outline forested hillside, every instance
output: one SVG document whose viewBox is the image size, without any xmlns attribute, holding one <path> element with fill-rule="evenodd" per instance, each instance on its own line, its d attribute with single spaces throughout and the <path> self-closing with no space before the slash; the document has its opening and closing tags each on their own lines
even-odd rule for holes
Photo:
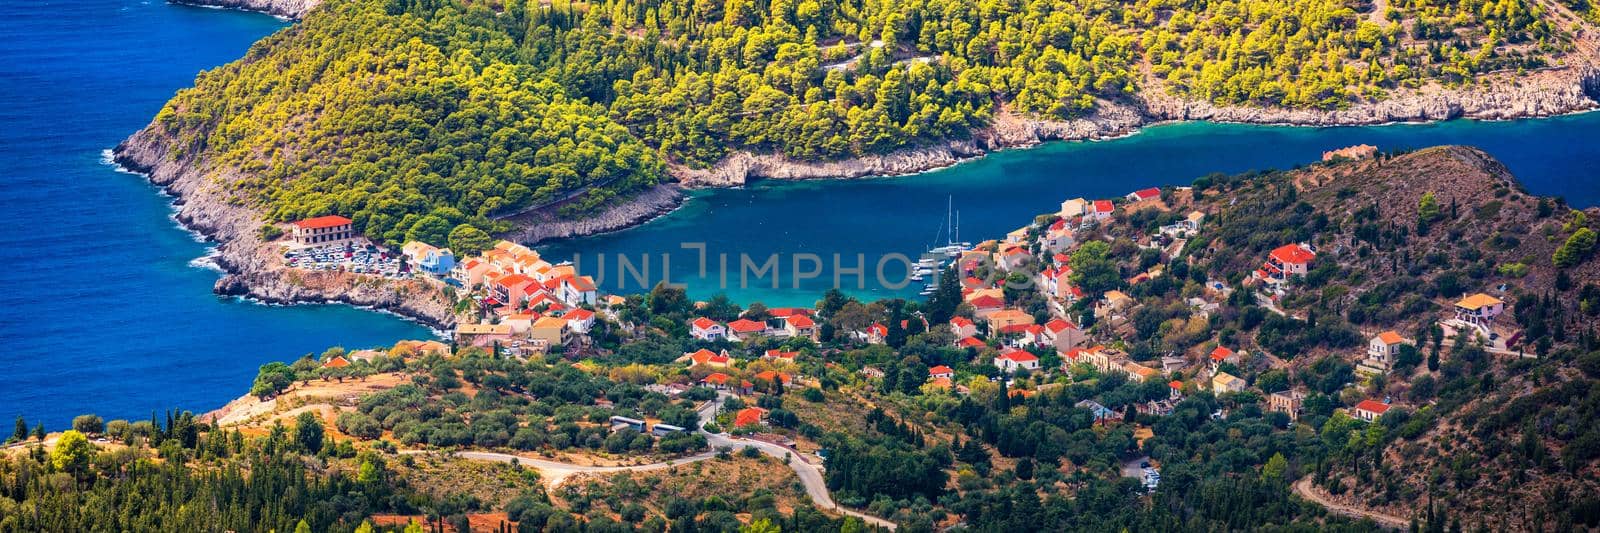
<svg viewBox="0 0 1600 533">
<path fill-rule="evenodd" d="M 164 107 L 154 127 L 177 139 L 183 156 L 240 170 L 248 177 L 234 184 L 241 202 L 259 203 L 274 221 L 335 212 L 352 215 L 360 229 L 387 242 L 416 239 L 444 245 L 453 231 L 507 230 L 497 215 L 583 193 L 562 209 L 577 215 L 665 179 L 668 165 L 707 166 L 734 150 L 780 153 L 803 160 L 839 159 L 968 136 L 1002 113 L 1046 119 L 1078 117 L 1145 90 L 1220 103 L 1334 109 L 1399 88 L 1471 82 L 1476 73 L 1543 66 L 1560 60 L 1572 38 L 1531 0 L 1366 3 L 1348 0 L 1108 1 L 849 0 L 833 4 L 814 0 L 467 2 L 452 0 L 332 0 L 293 27 L 259 42 L 242 60 L 205 73 Z"/>
</svg>

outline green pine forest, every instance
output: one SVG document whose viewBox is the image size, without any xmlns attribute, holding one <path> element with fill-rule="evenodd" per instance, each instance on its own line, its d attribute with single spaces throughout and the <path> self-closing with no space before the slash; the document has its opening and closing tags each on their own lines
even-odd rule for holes
<svg viewBox="0 0 1600 533">
<path fill-rule="evenodd" d="M 669 178 L 670 166 L 706 167 L 733 151 L 775 152 L 806 160 L 842 159 L 969 136 L 1001 113 L 1048 119 L 1079 117 L 1145 89 L 1222 104 L 1332 109 L 1379 97 L 1399 88 L 1472 83 L 1478 73 L 1550 66 L 1573 48 L 1571 34 L 1536 0 L 1137 0 L 1132 2 L 987 0 L 734 0 L 604 1 L 329 0 L 302 21 L 259 42 L 239 61 L 203 73 L 164 107 L 153 126 L 172 139 L 170 157 L 228 170 L 236 201 L 258 206 L 271 222 L 332 213 L 350 215 L 365 234 L 391 244 L 413 239 L 471 249 L 512 226 L 501 217 L 563 199 L 562 215 L 581 216 Z M 1588 18 L 1594 11 L 1582 0 L 1565 8 Z"/>
</svg>

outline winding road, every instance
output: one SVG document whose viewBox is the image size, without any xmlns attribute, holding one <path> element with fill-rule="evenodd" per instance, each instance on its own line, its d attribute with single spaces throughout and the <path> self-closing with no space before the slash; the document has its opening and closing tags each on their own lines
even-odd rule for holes
<svg viewBox="0 0 1600 533">
<path fill-rule="evenodd" d="M 700 421 L 696 429 L 705 438 L 712 451 L 666 461 L 639 465 L 617 466 L 587 466 L 493 452 L 463 451 L 453 452 L 454 456 L 467 459 L 511 463 L 538 470 L 551 488 L 559 486 L 574 474 L 659 470 L 714 458 L 717 454 L 716 449 L 723 447 L 734 449 L 752 447 L 767 455 L 786 462 L 797 475 L 807 494 L 816 506 L 860 519 L 870 525 L 894 531 L 897 527 L 893 522 L 839 505 L 833 501 L 825 483 L 822 466 L 810 463 L 795 450 L 772 443 L 707 432 L 703 426 L 714 417 L 728 394 L 720 392 L 718 398 L 707 402 L 697 410 Z M 401 454 L 423 454 L 431 452 L 420 450 L 405 450 Z"/>
<path fill-rule="evenodd" d="M 1308 475 L 1293 484 L 1294 493 L 1324 507 L 1333 513 L 1357 519 L 1364 518 L 1371 519 L 1381 527 L 1404 530 L 1410 525 L 1410 520 L 1392 515 L 1339 503 L 1332 500 L 1313 484 L 1313 476 Z"/>
</svg>

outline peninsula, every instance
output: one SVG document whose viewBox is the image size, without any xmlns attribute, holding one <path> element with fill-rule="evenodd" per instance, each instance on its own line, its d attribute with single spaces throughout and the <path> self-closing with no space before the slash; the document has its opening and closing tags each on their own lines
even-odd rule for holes
<svg viewBox="0 0 1600 533">
<path fill-rule="evenodd" d="M 265 227 L 322 215 L 349 215 L 357 231 L 392 249 L 410 239 L 471 254 L 497 236 L 527 243 L 626 228 L 673 209 L 683 200 L 679 187 L 742 185 L 752 178 L 802 179 L 904 174 L 945 166 L 992 151 L 1055 139 L 1091 139 L 1126 134 L 1150 124 L 1180 120 L 1316 125 L 1543 116 L 1592 109 L 1600 92 L 1595 29 L 1588 17 L 1559 2 L 1518 0 L 1495 6 L 1378 3 L 1349 6 L 1330 0 L 1298 4 L 1253 0 L 1228 5 L 1256 14 L 1249 18 L 1142 3 L 1112 6 L 1088 2 L 1009 13 L 954 9 L 929 16 L 910 4 L 819 6 L 813 2 L 781 3 L 769 11 L 744 2 L 706 10 L 625 2 L 607 13 L 576 3 L 385 0 L 196 0 L 202 4 L 263 10 L 302 21 L 259 42 L 243 59 L 205 73 L 168 103 L 151 124 L 117 146 L 116 161 L 148 175 L 179 198 L 181 222 L 217 241 L 226 275 L 216 289 L 269 301 L 343 301 L 389 309 L 436 326 L 449 326 L 448 301 L 420 301 L 401 286 L 362 287 L 330 275 L 286 279 L 266 258 L 277 251 L 260 240 Z"/>
</svg>

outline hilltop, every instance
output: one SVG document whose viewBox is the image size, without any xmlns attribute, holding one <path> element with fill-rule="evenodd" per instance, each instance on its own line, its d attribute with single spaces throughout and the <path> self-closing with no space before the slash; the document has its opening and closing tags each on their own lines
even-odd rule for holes
<svg viewBox="0 0 1600 533">
<path fill-rule="evenodd" d="M 1283 371 L 1293 389 L 1324 393 L 1348 402 L 1362 398 L 1386 398 L 1407 410 L 1367 435 L 1362 460 L 1318 463 L 1311 483 L 1296 487 L 1339 503 L 1429 523 L 1437 509 L 1490 528 L 1527 530 L 1593 519 L 1600 437 L 1591 421 L 1600 414 L 1600 392 L 1592 386 L 1600 371 L 1595 355 L 1600 263 L 1592 258 L 1593 242 L 1574 250 L 1569 264 L 1558 264 L 1565 244 L 1591 229 L 1597 210 L 1575 211 L 1558 199 L 1529 194 L 1502 164 L 1475 147 L 1444 146 L 1359 160 L 1319 163 L 1294 171 L 1198 179 L 1195 207 L 1208 212 L 1207 227 L 1186 248 L 1189 261 L 1214 277 L 1237 283 L 1262 264 L 1269 251 L 1285 243 L 1307 243 L 1317 250 L 1310 271 L 1274 295 L 1275 305 L 1291 318 L 1240 328 L 1241 345 L 1287 362 L 1240 365 L 1247 376 L 1270 392 L 1273 373 Z M 1475 292 L 1505 301 L 1507 311 L 1487 329 L 1497 336 L 1485 340 L 1451 320 L 1454 303 Z M 1410 344 L 1380 373 L 1362 371 L 1370 356 L 1363 340 L 1387 329 Z M 1329 378 L 1341 375 L 1364 384 L 1357 395 Z M 1568 514 L 1560 506 L 1575 499 L 1582 503 Z"/>
</svg>

